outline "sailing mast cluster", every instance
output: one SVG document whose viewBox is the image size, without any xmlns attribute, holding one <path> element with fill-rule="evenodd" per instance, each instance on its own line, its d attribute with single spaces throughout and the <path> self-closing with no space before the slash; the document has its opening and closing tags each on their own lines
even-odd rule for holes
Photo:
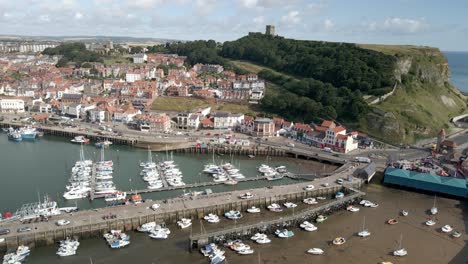
<svg viewBox="0 0 468 264">
<path fill-rule="evenodd" d="M 85 198 L 90 196 L 91 192 L 95 195 L 105 195 L 106 202 L 110 202 L 125 199 L 126 193 L 118 191 L 113 181 L 113 160 L 105 160 L 104 152 L 104 148 L 101 148 L 100 161 L 95 163 L 91 160 L 85 159 L 83 145 L 81 145 L 80 152 L 80 159 L 75 164 L 72 169 L 69 183 L 66 187 L 67 191 L 64 193 L 63 197 L 68 200 Z"/>
</svg>

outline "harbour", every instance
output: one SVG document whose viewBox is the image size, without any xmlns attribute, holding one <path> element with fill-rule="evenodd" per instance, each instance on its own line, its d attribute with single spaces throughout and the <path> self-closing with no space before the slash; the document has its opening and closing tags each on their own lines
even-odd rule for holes
<svg viewBox="0 0 468 264">
<path fill-rule="evenodd" d="M 234 234 L 233 238 L 240 237 L 238 230 L 250 230 L 246 234 L 269 223 L 272 231 L 279 223 L 289 225 L 298 236 L 290 239 L 306 239 L 302 233 L 294 228 L 308 211 L 317 214 L 312 207 L 302 205 L 301 201 L 305 196 L 303 189 L 315 175 L 320 177 L 312 182 L 316 187 L 315 191 L 307 196 L 327 196 L 332 199 L 334 194 L 344 187 L 333 183 L 335 178 L 345 178 L 352 173 L 350 164 L 340 167 L 329 164 L 315 164 L 312 160 L 283 158 L 276 160 L 273 156 L 269 162 L 275 164 L 285 164 L 293 173 L 281 181 L 267 181 L 257 173 L 257 165 L 269 161 L 263 157 L 252 158 L 232 156 L 216 156 L 216 159 L 222 159 L 226 161 L 241 162 L 241 171 L 250 176 L 243 180 L 239 180 L 238 186 L 226 186 L 214 182 L 201 173 L 203 166 L 212 159 L 212 155 L 175 153 L 174 158 L 178 164 L 187 164 L 186 158 L 190 157 L 197 161 L 194 170 L 191 166 L 189 171 L 197 171 L 197 173 L 186 174 L 184 178 L 187 182 L 187 186 L 144 193 L 145 186 L 138 175 L 138 163 L 146 158 L 146 152 L 124 146 L 114 146 L 106 150 L 106 159 L 114 160 L 116 186 L 133 194 L 140 193 L 149 201 L 138 205 L 119 206 L 106 208 L 100 198 L 93 201 L 86 199 L 78 201 L 79 207 L 84 209 L 88 208 L 92 210 L 76 212 L 71 216 L 64 215 L 59 217 L 72 220 L 72 225 L 64 227 L 57 227 L 55 221 L 60 218 L 53 217 L 46 223 L 32 223 L 33 232 L 20 234 L 15 233 L 17 226 L 11 226 L 12 235 L 7 239 L 5 245 L 14 248 L 21 243 L 36 246 L 30 259 L 31 263 L 42 263 L 46 260 L 59 263 L 78 263 L 86 261 L 89 257 L 82 256 L 82 247 L 77 251 L 77 255 L 68 259 L 47 258 L 42 252 L 49 252 L 54 242 L 71 236 L 79 238 L 83 247 L 89 250 L 88 245 L 105 244 L 102 240 L 101 234 L 111 229 L 120 229 L 130 232 L 132 239 L 132 245 L 122 251 L 142 249 L 140 243 L 149 246 L 154 244 L 169 245 L 178 241 L 176 246 L 168 250 L 180 258 L 197 263 L 206 263 L 206 259 L 194 252 L 190 254 L 178 252 L 187 252 L 191 245 L 189 238 L 200 238 L 198 229 L 203 228 L 207 234 L 220 234 L 219 229 L 203 224 L 201 218 L 208 213 L 215 212 L 221 216 L 228 210 L 234 209 L 245 212 L 246 208 L 255 205 L 263 209 L 269 204 L 275 202 L 282 203 L 290 201 L 300 204 L 296 211 L 289 209 L 280 215 L 267 212 L 261 214 L 269 216 L 261 220 L 265 223 L 259 224 L 258 218 L 249 215 L 232 226 L 232 220 L 222 220 L 220 226 L 230 226 L 226 230 Z M 70 148 L 70 156 L 77 158 L 67 158 L 68 165 L 60 167 L 62 176 L 66 181 L 71 164 L 78 159 L 78 146 L 70 144 L 65 139 L 46 136 L 35 142 L 4 142 L 12 146 L 29 148 L 44 144 L 60 144 L 61 148 Z M 131 231 L 142 224 L 151 221 L 163 222 L 176 233 L 164 241 L 153 241 Z M 263 248 L 255 247 L 256 252 L 260 252 L 262 260 L 266 261 L 276 254 L 273 249 L 280 245 L 287 247 L 282 240 L 274 239 L 272 244 Z M 202 189 L 209 186 L 216 192 L 208 196 L 178 198 L 183 190 Z M 348 219 L 343 213 L 347 214 L 343 207 L 347 200 L 341 206 L 329 205 L 325 201 L 318 210 L 333 208 L 328 217 L 336 222 L 335 215 Z M 181 218 L 191 217 L 193 224 L 190 233 L 184 230 L 178 231 L 173 225 Z M 326 258 L 341 256 L 339 252 L 334 252 L 333 247 L 328 248 L 322 239 L 316 242 L 327 251 Z M 86 154 L 96 161 L 99 160 L 100 150 L 90 146 L 85 146 Z M 241 263 L 252 258 L 248 256 L 240 256 L 226 252 L 230 262 Z M 302 251 L 292 254 L 279 250 L 284 258 L 293 259 L 302 255 L 310 246 L 304 244 Z M 251 201 L 238 200 L 238 196 L 246 191 L 255 192 L 258 198 Z M 345 235 L 349 243 L 357 243 L 352 234 L 346 235 L 347 229 L 330 235 L 329 240 L 339 235 Z M 360 181 L 355 187 L 363 187 L 367 200 L 369 196 L 385 204 L 373 191 L 369 194 L 367 186 L 362 186 Z M 109 257 L 93 257 L 93 263 L 104 263 Z M 386 218 L 398 215 L 399 209 L 395 208 L 392 214 L 385 212 Z M 458 240 L 447 240 L 456 248 L 462 246 Z M 161 207 L 155 211 L 148 209 L 154 203 L 160 203 Z M 67 202 L 59 199 L 61 205 L 73 206 L 74 202 Z M 156 261 L 151 255 L 145 255 L 149 263 Z M 330 183 L 329 187 L 321 187 L 322 180 Z M 464 230 L 463 225 L 452 223 L 459 230 Z M 120 174 L 119 170 L 129 167 L 126 174 Z M 107 215 L 117 215 L 114 219 L 103 219 Z M 130 156 L 135 156 L 127 164 L 122 164 L 123 160 L 127 161 Z M 368 220 L 370 226 L 376 226 L 375 220 Z M 111 251 L 114 257 L 121 256 L 119 252 Z M 397 226 L 407 225 L 405 220 L 400 219 L 401 223 Z M 355 197 L 347 194 L 345 198 L 355 200 Z M 302 170 L 294 170 L 296 162 Z M 324 226 L 327 231 L 328 221 L 318 227 Z M 414 222 L 411 228 L 420 229 Z M 89 256 L 95 256 L 96 252 L 92 253 L 87 250 Z M 63 192 L 63 184 L 59 189 L 58 194 Z M 364 210 L 380 211 L 382 206 L 380 208 Z M 436 239 L 446 239 L 442 234 Z M 123 258 L 113 262 L 123 263 Z M 162 160 L 165 153 L 158 153 Z M 416 209 L 409 210 L 412 216 Z M 453 210 L 452 205 L 445 210 Z M 425 216 L 417 216 L 422 221 Z M 289 188 L 288 194 L 282 191 Z M 348 222 L 339 225 L 349 226 Z M 37 196 L 37 191 L 30 196 Z M 337 231 L 341 227 L 334 226 Z M 429 230 L 421 230 L 426 234 Z M 125 175 L 122 182 L 121 175 Z M 41 226 L 48 227 L 43 230 Z M 45 193 L 44 189 L 39 192 Z M 215 200 L 218 204 L 213 204 Z"/>
</svg>

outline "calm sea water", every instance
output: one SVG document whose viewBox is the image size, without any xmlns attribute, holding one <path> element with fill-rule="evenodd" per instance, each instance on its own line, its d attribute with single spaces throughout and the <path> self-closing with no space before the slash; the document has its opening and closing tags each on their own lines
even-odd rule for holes
<svg viewBox="0 0 468 264">
<path fill-rule="evenodd" d="M 463 92 L 468 92 L 468 52 L 449 52 L 447 51 L 443 53 L 447 56 L 450 69 L 451 75 L 450 79 L 453 85 Z"/>
<path fill-rule="evenodd" d="M 69 143 L 69 139 L 57 137 L 46 136 L 33 142 L 29 141 L 15 142 L 8 141 L 6 134 L 0 132 L 0 213 L 7 211 L 14 211 L 25 203 L 35 202 L 46 193 L 62 207 L 77 205 L 81 208 L 92 208 L 105 206 L 103 199 L 98 199 L 92 202 L 86 199 L 68 201 L 63 199 L 62 195 L 68 182 L 72 166 L 79 158 L 80 146 Z M 147 151 L 126 146 L 120 146 L 114 145 L 105 151 L 105 159 L 114 161 L 114 182 L 118 189 L 126 191 L 145 189 L 148 185 L 141 179 L 139 162 L 147 159 Z M 212 181 L 211 177 L 201 173 L 205 164 L 212 162 L 213 156 L 204 154 L 174 154 L 172 158 L 181 170 L 184 176 L 184 182 L 191 183 Z M 265 157 L 258 157 L 251 159 L 245 156 L 226 156 L 215 156 L 215 163 L 231 162 L 247 177 L 254 177 L 258 175 L 257 168 L 260 164 L 267 162 Z M 331 171 L 334 167 L 317 163 L 312 163 L 301 160 L 270 157 L 268 162 L 273 166 L 284 165 L 292 172 L 299 173 L 314 171 Z M 209 188 L 216 192 L 233 190 L 233 188 L 244 189 L 259 187 L 272 184 L 282 184 L 295 181 L 288 179 L 270 182 L 264 181 L 240 183 L 236 186 L 230 186 L 222 185 L 198 188 L 202 190 Z M 143 194 L 143 198 L 157 200 L 183 195 L 184 190 L 180 190 Z M 100 159 L 100 150 L 91 145 L 84 146 L 85 158 L 95 160 Z M 153 153 L 154 159 L 171 159 L 171 153 Z M 308 166 L 302 166 L 305 162 Z"/>
</svg>

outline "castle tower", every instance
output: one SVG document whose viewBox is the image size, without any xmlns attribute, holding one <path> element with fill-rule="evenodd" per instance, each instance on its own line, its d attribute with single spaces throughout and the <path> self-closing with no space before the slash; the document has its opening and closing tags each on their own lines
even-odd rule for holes
<svg viewBox="0 0 468 264">
<path fill-rule="evenodd" d="M 266 30 L 265 34 L 268 35 L 275 36 L 275 26 L 273 25 L 266 25 Z"/>
<path fill-rule="evenodd" d="M 446 133 L 444 129 L 442 129 L 439 133 L 437 137 L 437 144 L 436 148 L 437 152 L 440 152 L 441 148 L 442 141 L 443 142 L 446 138 Z"/>
</svg>

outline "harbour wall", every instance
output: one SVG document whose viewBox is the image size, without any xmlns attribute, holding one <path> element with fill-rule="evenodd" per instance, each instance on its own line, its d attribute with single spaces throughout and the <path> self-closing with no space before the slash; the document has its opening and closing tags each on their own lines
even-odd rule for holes
<svg viewBox="0 0 468 264">
<path fill-rule="evenodd" d="M 256 196 L 248 200 L 243 200 L 238 198 L 243 192 L 216 193 L 202 196 L 178 198 L 160 201 L 161 208 L 154 211 L 147 208 L 154 202 L 135 205 L 127 205 L 109 208 L 104 208 L 78 212 L 73 215 L 64 215 L 54 217 L 48 222 L 27 225 L 35 226 L 32 231 L 25 233 L 17 233 L 16 229 L 21 226 L 26 226 L 18 221 L 5 224 L 1 228 L 9 228 L 12 232 L 5 236 L 5 241 L 0 246 L 2 251 L 15 249 L 19 245 L 26 245 L 33 247 L 52 245 L 59 241 L 68 237 L 76 237 L 80 239 L 95 237 L 101 237 L 105 233 L 113 229 L 117 229 L 126 231 L 133 230 L 145 223 L 153 221 L 160 223 L 174 223 L 181 218 L 202 219 L 206 214 L 211 213 L 222 215 L 229 210 L 236 210 L 243 211 L 253 206 L 264 208 L 272 203 L 299 202 L 308 197 L 323 196 L 329 196 L 343 189 L 342 185 L 332 184 L 327 187 L 322 187 L 309 191 L 302 190 L 307 183 L 300 183 L 283 186 L 275 186 L 270 189 L 264 188 L 248 190 Z M 56 226 L 54 222 L 59 219 L 65 219 L 73 222 L 68 226 Z M 354 179 L 349 183 L 349 187 L 360 188 L 362 180 Z M 114 214 L 118 217 L 114 219 L 103 219 L 103 215 Z M 309 183 L 319 184 L 326 179 L 319 179 Z"/>
</svg>

